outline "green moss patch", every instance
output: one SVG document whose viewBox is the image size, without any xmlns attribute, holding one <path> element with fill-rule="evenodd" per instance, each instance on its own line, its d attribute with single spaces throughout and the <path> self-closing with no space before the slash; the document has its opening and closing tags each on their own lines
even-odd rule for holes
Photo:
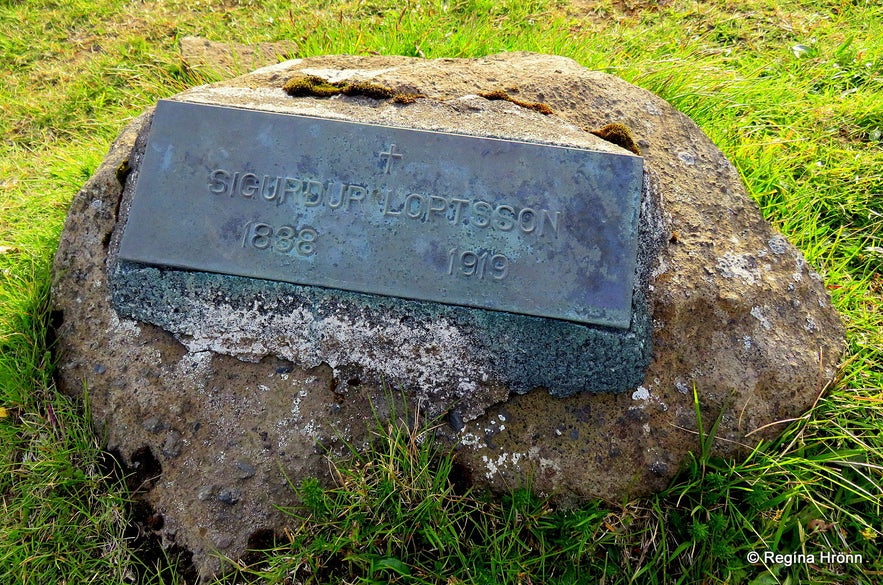
<svg viewBox="0 0 883 585">
<path fill-rule="evenodd" d="M 349 81 L 331 82 L 314 75 L 299 75 L 290 79 L 284 84 L 283 89 L 287 94 L 293 97 L 317 97 L 324 98 L 342 94 L 350 97 L 361 96 L 379 100 L 391 99 L 394 103 L 409 104 L 426 96 L 422 94 L 406 93 L 399 93 L 384 85 L 363 81 L 347 82 Z"/>
<path fill-rule="evenodd" d="M 628 127 L 620 123 L 610 123 L 596 130 L 590 130 L 589 132 L 605 140 L 621 147 L 640 156 L 641 152 L 634 139 Z"/>
<path fill-rule="evenodd" d="M 530 109 L 541 113 L 545 115 L 551 115 L 555 113 L 548 105 L 541 102 L 531 102 L 520 100 L 511 96 L 505 91 L 501 89 L 479 93 L 480 96 L 489 100 L 505 100 L 524 108 Z"/>
<path fill-rule="evenodd" d="M 283 90 L 292 97 L 305 97 L 309 96 L 318 97 L 329 97 L 343 93 L 343 83 L 331 83 L 317 76 L 308 75 L 293 77 L 283 86 Z"/>
</svg>

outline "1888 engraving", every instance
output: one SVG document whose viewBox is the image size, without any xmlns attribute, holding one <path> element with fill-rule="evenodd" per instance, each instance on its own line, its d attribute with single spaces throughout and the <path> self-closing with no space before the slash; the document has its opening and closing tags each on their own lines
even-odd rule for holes
<svg viewBox="0 0 883 585">
<path fill-rule="evenodd" d="M 316 253 L 316 241 L 318 234 L 315 229 L 308 227 L 298 228 L 288 225 L 284 225 L 276 227 L 265 223 L 253 222 L 248 222 L 245 226 L 242 242 L 242 247 L 250 246 L 259 250 L 270 250 L 283 254 L 294 253 L 301 256 L 310 256 Z"/>
</svg>

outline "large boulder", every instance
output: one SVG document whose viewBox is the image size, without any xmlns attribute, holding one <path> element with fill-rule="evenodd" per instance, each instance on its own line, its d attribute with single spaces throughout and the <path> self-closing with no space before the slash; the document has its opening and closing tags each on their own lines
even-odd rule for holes
<svg viewBox="0 0 883 585">
<path fill-rule="evenodd" d="M 291 292 L 294 285 L 153 268 L 128 270 L 116 261 L 115 252 L 151 119 L 150 111 L 128 125 L 72 205 L 56 257 L 53 299 L 58 325 L 59 383 L 71 395 L 88 390 L 95 426 L 124 463 L 141 471 L 146 484 L 141 497 L 163 517 L 161 538 L 192 551 L 199 571 L 208 575 L 220 567 L 217 553 L 238 558 L 255 536 L 279 529 L 287 521 L 276 507 L 297 504 L 289 483 L 311 475 L 328 479 L 324 455 L 367 444 L 376 418 L 390 417 L 397 394 L 433 415 L 447 415 L 450 424 L 439 431 L 458 448 L 458 458 L 475 484 L 500 492 L 525 484 L 562 502 L 635 497 L 663 487 L 689 453 L 698 449 L 695 395 L 705 421 L 717 421 L 715 450 L 728 456 L 782 431 L 780 422 L 802 415 L 833 378 L 844 346 L 843 328 L 820 279 L 794 247 L 763 220 L 732 165 L 691 120 L 651 93 L 562 57 L 513 52 L 474 60 L 331 56 L 289 61 L 222 83 L 188 90 L 173 99 L 427 129 L 617 149 L 587 132 L 615 122 L 628 127 L 646 163 L 637 302 L 643 304 L 653 354 L 632 338 L 610 337 L 603 327 L 586 334 L 584 349 L 564 349 L 521 362 L 522 380 L 497 374 L 492 347 L 475 347 L 474 320 L 384 302 L 368 303 L 341 297 L 312 314 L 308 324 L 291 317 L 306 305 L 328 304 L 327 298 Z M 392 90 L 389 96 L 288 94 L 282 88 L 290 79 L 311 76 L 337 84 L 361 82 Z M 609 378 L 610 356 L 601 355 L 620 344 L 635 355 L 642 375 L 621 392 L 572 392 L 576 388 L 603 389 L 594 381 Z M 555 364 L 554 354 L 567 363 L 551 378 L 534 377 L 530 369 Z M 537 348 L 559 325 L 550 322 L 535 326 Z M 268 310 L 268 299 L 301 304 Z M 154 306 L 140 312 L 134 298 Z M 393 380 L 393 393 L 378 382 Z M 136 296 L 139 288 L 161 293 Z"/>
</svg>

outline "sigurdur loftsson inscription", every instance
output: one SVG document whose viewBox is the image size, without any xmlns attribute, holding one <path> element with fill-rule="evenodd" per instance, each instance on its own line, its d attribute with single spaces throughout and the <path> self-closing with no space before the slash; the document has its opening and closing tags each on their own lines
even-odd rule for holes
<svg viewBox="0 0 883 585">
<path fill-rule="evenodd" d="M 554 146 L 161 100 L 157 107 L 120 247 L 121 260 L 253 277 L 620 327 L 629 326 L 636 251 L 636 236 L 643 160 L 636 156 Z"/>
</svg>

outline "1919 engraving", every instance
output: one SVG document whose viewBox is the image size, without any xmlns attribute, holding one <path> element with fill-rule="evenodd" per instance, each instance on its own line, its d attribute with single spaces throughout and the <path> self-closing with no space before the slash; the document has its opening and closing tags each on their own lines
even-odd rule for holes
<svg viewBox="0 0 883 585">
<path fill-rule="evenodd" d="M 497 253 L 493 254 L 486 250 L 479 251 L 467 250 L 461 250 L 457 248 L 451 248 L 448 253 L 449 258 L 448 275 L 462 275 L 466 277 L 474 277 L 480 280 L 484 279 L 486 275 L 496 280 L 502 280 L 508 275 L 509 267 L 509 260 L 505 255 Z"/>
</svg>

